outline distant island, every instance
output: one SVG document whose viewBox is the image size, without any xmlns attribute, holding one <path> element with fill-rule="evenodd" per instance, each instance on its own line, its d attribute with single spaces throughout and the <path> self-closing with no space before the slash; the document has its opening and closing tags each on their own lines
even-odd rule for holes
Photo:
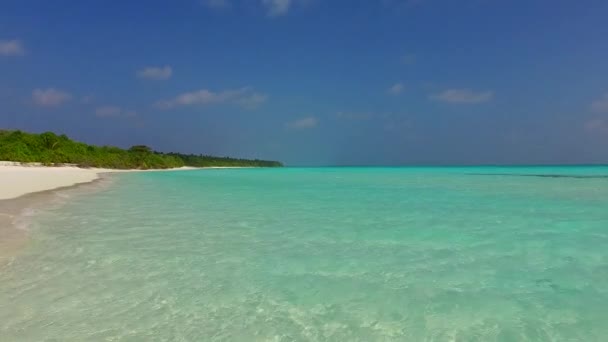
<svg viewBox="0 0 608 342">
<path fill-rule="evenodd" d="M 164 153 L 155 151 L 144 145 L 136 145 L 127 150 L 111 146 L 95 146 L 72 140 L 64 134 L 60 135 L 50 132 L 38 134 L 29 133 L 17 130 L 0 130 L 0 160 L 27 163 L 39 163 L 50 166 L 66 164 L 70 164 L 85 168 L 92 167 L 118 169 L 163 169 L 187 166 L 196 167 L 282 167 L 282 163 L 276 161 L 240 159 L 235 158 L 176 153 Z"/>
</svg>

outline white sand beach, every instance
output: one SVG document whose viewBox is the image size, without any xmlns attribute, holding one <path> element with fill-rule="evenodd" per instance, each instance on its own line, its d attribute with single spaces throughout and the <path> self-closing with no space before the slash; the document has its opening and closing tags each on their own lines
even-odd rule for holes
<svg viewBox="0 0 608 342">
<path fill-rule="evenodd" d="M 0 200 L 15 198 L 30 193 L 70 186 L 77 184 L 90 182 L 99 178 L 99 174 L 103 172 L 114 172 L 117 170 L 99 169 L 86 169 L 75 167 L 66 166 L 58 167 L 53 167 L 22 165 L 8 162 L 0 162 Z"/>
<path fill-rule="evenodd" d="M 141 170 L 123 170 L 94 168 L 86 169 L 73 166 L 48 167 L 37 164 L 24 164 L 0 161 L 0 200 L 10 199 L 18 197 L 26 194 L 70 186 L 78 184 L 91 182 L 99 178 L 101 173 L 129 172 Z M 185 167 L 178 170 L 183 170 L 194 169 L 190 167 Z"/>
</svg>

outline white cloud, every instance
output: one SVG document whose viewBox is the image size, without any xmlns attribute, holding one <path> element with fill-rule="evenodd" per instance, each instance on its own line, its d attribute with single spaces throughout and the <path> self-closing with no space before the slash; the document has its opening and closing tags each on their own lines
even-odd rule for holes
<svg viewBox="0 0 608 342">
<path fill-rule="evenodd" d="M 606 93 L 599 99 L 595 101 L 591 104 L 591 110 L 595 112 L 608 112 L 608 93 Z"/>
<path fill-rule="evenodd" d="M 263 103 L 267 100 L 267 96 L 264 94 L 254 92 L 251 87 L 243 87 L 243 88 L 231 90 L 227 90 L 216 92 L 205 89 L 184 93 L 179 95 L 173 99 L 160 101 L 156 105 L 158 108 L 167 109 L 183 106 L 220 104 L 229 103 L 236 103 L 247 108 L 252 108 Z"/>
<path fill-rule="evenodd" d="M 487 102 L 493 99 L 494 95 L 494 91 L 482 91 L 478 92 L 468 89 L 450 89 L 438 94 L 431 95 L 431 99 L 432 99 L 444 102 L 460 104 L 475 104 L 480 103 Z"/>
<path fill-rule="evenodd" d="M 154 80 L 166 80 L 172 77 L 173 71 L 171 66 L 166 66 L 162 67 L 147 67 L 137 72 L 137 76 L 140 78 Z"/>
<path fill-rule="evenodd" d="M 80 102 L 83 104 L 90 104 L 94 102 L 95 100 L 95 96 L 93 95 L 86 95 L 81 97 Z"/>
<path fill-rule="evenodd" d="M 226 9 L 231 7 L 231 2 L 228 0 L 204 0 L 203 3 L 206 6 L 213 9 Z"/>
<path fill-rule="evenodd" d="M 279 16 L 287 14 L 289 10 L 293 0 L 262 0 L 262 4 L 266 7 L 268 15 L 271 16 Z"/>
<path fill-rule="evenodd" d="M 267 95 L 259 93 L 255 93 L 246 96 L 237 101 L 239 104 L 246 108 L 252 109 L 266 102 L 268 97 Z"/>
<path fill-rule="evenodd" d="M 0 40 L 0 56 L 21 56 L 25 54 L 25 49 L 22 44 L 20 40 Z"/>
<path fill-rule="evenodd" d="M 55 107 L 59 106 L 68 101 L 72 100 L 72 95 L 67 92 L 53 88 L 49 88 L 45 89 L 35 89 L 32 94 L 32 98 L 34 103 L 39 106 L 44 107 Z"/>
<path fill-rule="evenodd" d="M 318 124 L 318 119 L 314 117 L 310 116 L 312 117 L 306 117 L 290 122 L 286 123 L 286 127 L 288 128 L 295 129 L 308 129 L 316 127 Z"/>
<path fill-rule="evenodd" d="M 390 94 L 397 95 L 401 94 L 404 90 L 405 88 L 403 84 L 401 83 L 397 83 L 390 87 L 388 91 Z"/>
<path fill-rule="evenodd" d="M 412 54 L 404 54 L 401 58 L 402 63 L 406 65 L 411 65 L 416 63 L 416 55 Z"/>
<path fill-rule="evenodd" d="M 95 112 L 96 116 L 104 118 L 115 117 L 133 117 L 137 115 L 138 114 L 134 111 L 130 110 L 126 110 L 120 107 L 116 106 L 104 106 L 96 108 Z"/>
<path fill-rule="evenodd" d="M 305 7 L 317 0 L 254 0 L 264 8 L 268 17 L 277 17 L 285 15 L 295 6 Z M 198 0 L 203 5 L 214 10 L 223 10 L 238 6 L 250 1 L 217 0 Z"/>
<path fill-rule="evenodd" d="M 608 120 L 600 118 L 594 118 L 584 123 L 584 127 L 588 132 L 593 133 L 597 133 L 604 134 L 608 135 Z"/>
</svg>

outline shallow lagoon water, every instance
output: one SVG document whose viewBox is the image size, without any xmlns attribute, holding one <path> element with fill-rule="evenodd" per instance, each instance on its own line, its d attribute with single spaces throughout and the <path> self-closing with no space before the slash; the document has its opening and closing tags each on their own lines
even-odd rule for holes
<svg viewBox="0 0 608 342">
<path fill-rule="evenodd" d="M 204 170 L 121 174 L 113 177 L 111 185 L 95 192 L 59 192 L 65 202 L 42 209 L 28 219 L 28 242 L 0 270 L 0 341 L 532 341 L 605 341 L 608 337 L 608 178 L 608 167 L 490 167 L 462 168 L 313 168 Z"/>
</svg>

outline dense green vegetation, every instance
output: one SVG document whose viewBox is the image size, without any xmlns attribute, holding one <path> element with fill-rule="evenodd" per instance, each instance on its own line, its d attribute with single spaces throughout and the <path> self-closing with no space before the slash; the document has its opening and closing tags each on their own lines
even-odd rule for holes
<svg viewBox="0 0 608 342">
<path fill-rule="evenodd" d="M 163 153 L 157 152 L 144 145 L 136 145 L 127 150 L 110 146 L 96 146 L 70 140 L 66 135 L 57 135 L 51 132 L 47 132 L 40 134 L 35 134 L 18 131 L 0 131 L 0 160 L 20 162 L 39 162 L 46 165 L 67 164 L 75 164 L 82 167 L 95 167 L 125 169 L 132 169 L 169 168 L 185 166 L 203 167 L 218 166 L 241 166 L 274 167 L 283 166 L 278 162 L 272 161 L 239 159 L 198 155 L 190 155 L 175 153 Z"/>
<path fill-rule="evenodd" d="M 247 159 L 241 159 L 226 157 L 221 157 L 202 155 L 185 154 L 175 153 L 168 153 L 164 156 L 170 156 L 178 158 L 183 161 L 185 166 L 200 167 L 215 167 L 219 166 L 226 167 L 236 167 L 240 166 L 259 167 L 283 167 L 282 163 L 275 161 L 270 161 L 254 159 L 253 160 Z"/>
</svg>

